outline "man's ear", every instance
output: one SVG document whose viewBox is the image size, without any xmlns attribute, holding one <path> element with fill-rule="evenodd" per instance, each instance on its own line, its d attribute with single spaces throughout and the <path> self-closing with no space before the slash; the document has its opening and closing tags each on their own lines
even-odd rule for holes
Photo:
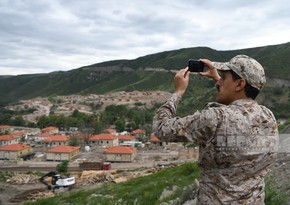
<svg viewBox="0 0 290 205">
<path fill-rule="evenodd" d="M 238 92 L 244 89 L 246 85 L 246 81 L 243 79 L 239 79 L 237 80 L 236 81 L 236 86 L 235 91 Z"/>
</svg>

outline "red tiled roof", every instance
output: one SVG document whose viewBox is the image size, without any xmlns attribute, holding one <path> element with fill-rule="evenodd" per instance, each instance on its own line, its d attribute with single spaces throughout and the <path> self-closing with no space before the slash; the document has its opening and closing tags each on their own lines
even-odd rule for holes
<svg viewBox="0 0 290 205">
<path fill-rule="evenodd" d="M 11 145 L 7 145 L 0 147 L 0 151 L 19 151 L 31 148 L 31 146 L 23 144 L 9 144 Z"/>
<path fill-rule="evenodd" d="M 25 133 L 20 131 L 18 132 L 14 132 L 10 134 L 14 136 L 16 137 L 23 136 L 25 135 Z"/>
<path fill-rule="evenodd" d="M 50 135 L 50 136 L 46 138 L 43 140 L 41 141 L 44 142 L 64 142 L 69 140 L 70 138 L 70 137 L 62 135 Z"/>
<path fill-rule="evenodd" d="M 12 135 L 0 135 L 0 141 L 9 141 L 14 139 L 16 138 Z"/>
<path fill-rule="evenodd" d="M 117 138 L 115 135 L 109 134 L 97 134 L 99 135 L 94 135 L 89 139 L 90 141 L 103 140 L 113 140 Z"/>
<path fill-rule="evenodd" d="M 120 139 L 118 140 L 133 140 L 136 138 L 134 136 L 128 135 L 121 135 L 117 137 Z"/>
<path fill-rule="evenodd" d="M 0 129 L 9 129 L 13 127 L 9 125 L 0 125 Z"/>
<path fill-rule="evenodd" d="M 46 133 L 41 133 L 36 136 L 38 137 L 47 138 L 53 135 Z"/>
<path fill-rule="evenodd" d="M 135 130 L 134 131 L 133 129 L 132 134 L 138 134 L 145 133 L 145 130 L 139 129 Z"/>
<path fill-rule="evenodd" d="M 109 128 L 105 130 L 104 131 L 104 132 L 111 133 L 115 133 L 116 131 L 116 129 Z"/>
<path fill-rule="evenodd" d="M 57 146 L 52 148 L 47 151 L 47 152 L 52 153 L 70 153 L 75 151 L 81 148 L 79 147 L 81 146 L 73 146 L 59 145 L 61 146 Z"/>
<path fill-rule="evenodd" d="M 153 137 L 152 135 L 149 141 L 152 142 L 160 142 L 160 141 L 157 137 L 153 135 Z"/>
<path fill-rule="evenodd" d="M 133 154 L 136 150 L 137 149 L 133 147 L 121 146 L 113 146 L 115 147 L 111 147 L 104 150 L 104 153 L 109 154 Z"/>
<path fill-rule="evenodd" d="M 49 131 L 54 130 L 58 130 L 58 128 L 56 127 L 51 126 L 49 127 L 43 128 L 42 131 Z"/>
</svg>

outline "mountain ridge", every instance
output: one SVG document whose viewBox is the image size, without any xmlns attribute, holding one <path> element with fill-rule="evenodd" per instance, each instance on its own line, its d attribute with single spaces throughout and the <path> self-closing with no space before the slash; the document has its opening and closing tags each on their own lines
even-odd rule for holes
<svg viewBox="0 0 290 205">
<path fill-rule="evenodd" d="M 207 58 L 216 61 L 227 61 L 234 56 L 238 54 L 246 54 L 258 60 L 264 66 L 266 74 L 271 85 L 271 79 L 278 79 L 290 82 L 290 63 L 290 42 L 282 44 L 265 46 L 253 48 L 223 51 L 219 51 L 208 47 L 202 47 L 184 48 L 145 55 L 132 60 L 116 60 L 103 62 L 85 66 L 67 71 L 55 71 L 50 73 L 30 74 L 11 76 L 0 76 L 0 104 L 6 104 L 40 96 L 49 96 L 93 93 L 100 94 L 122 90 L 126 91 L 139 90 L 158 90 L 173 91 L 172 80 L 174 74 L 169 70 L 178 70 L 187 66 L 188 59 L 193 58 Z M 170 72 L 158 72 L 161 68 Z M 149 67 L 152 72 L 147 72 Z"/>
</svg>

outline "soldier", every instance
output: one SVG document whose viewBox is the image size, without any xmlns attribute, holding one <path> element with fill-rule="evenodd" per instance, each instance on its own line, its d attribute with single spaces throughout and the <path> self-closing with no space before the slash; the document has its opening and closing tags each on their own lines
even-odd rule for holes
<svg viewBox="0 0 290 205">
<path fill-rule="evenodd" d="M 217 102 L 208 103 L 204 109 L 182 118 L 176 117 L 176 112 L 178 104 L 186 90 L 189 82 L 189 73 L 188 68 L 182 69 L 176 73 L 174 78 L 175 92 L 167 102 L 158 109 L 153 120 L 153 129 L 156 135 L 163 141 L 190 141 L 199 145 L 199 158 L 198 162 L 200 166 L 201 172 L 200 184 L 197 197 L 197 204 L 202 205 L 218 205 L 222 204 L 233 205 L 243 205 L 247 204 L 260 205 L 264 205 L 264 180 L 265 176 L 274 162 L 277 154 L 278 144 L 278 133 L 276 121 L 272 112 L 264 106 L 258 104 L 255 99 L 265 84 L 266 80 L 263 67 L 255 60 L 245 55 L 237 55 L 228 62 L 212 62 L 207 59 L 200 59 L 209 70 L 198 74 L 212 79 L 216 82 L 217 94 L 216 98 Z"/>
</svg>

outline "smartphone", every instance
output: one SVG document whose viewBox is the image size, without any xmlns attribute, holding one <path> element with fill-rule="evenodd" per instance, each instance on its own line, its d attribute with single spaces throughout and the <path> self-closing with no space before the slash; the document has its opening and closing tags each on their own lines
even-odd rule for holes
<svg viewBox="0 0 290 205">
<path fill-rule="evenodd" d="M 191 72 L 203 72 L 204 70 L 204 63 L 202 61 L 193 59 L 189 59 L 188 62 L 188 70 Z"/>
</svg>

